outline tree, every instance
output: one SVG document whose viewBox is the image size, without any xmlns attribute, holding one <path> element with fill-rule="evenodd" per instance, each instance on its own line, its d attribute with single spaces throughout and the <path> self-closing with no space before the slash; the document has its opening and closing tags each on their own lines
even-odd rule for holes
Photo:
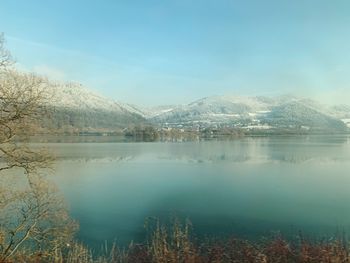
<svg viewBox="0 0 350 263">
<path fill-rule="evenodd" d="M 49 113 L 45 106 L 50 98 L 46 92 L 47 81 L 32 74 L 18 72 L 13 67 L 13 62 L 10 52 L 5 49 L 3 35 L 0 35 L 0 262 L 14 258 L 24 251 L 28 254 L 44 257 L 51 257 L 60 252 L 65 245 L 69 242 L 77 225 L 69 217 L 62 198 L 52 183 L 44 176 L 51 168 L 53 157 L 44 149 L 35 149 L 29 144 L 29 139 L 38 129 L 39 120 Z"/>
<path fill-rule="evenodd" d="M 13 60 L 11 55 L 9 51 L 5 48 L 4 34 L 2 32 L 0 35 L 0 69 L 3 69 L 13 64 Z"/>
</svg>

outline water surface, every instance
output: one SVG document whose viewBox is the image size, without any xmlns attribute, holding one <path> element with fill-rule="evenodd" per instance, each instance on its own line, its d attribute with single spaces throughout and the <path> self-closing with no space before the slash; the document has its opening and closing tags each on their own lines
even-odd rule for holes
<svg viewBox="0 0 350 263">
<path fill-rule="evenodd" d="M 157 142 L 153 143 L 54 143 L 44 144 L 55 151 L 58 160 L 55 178 L 69 203 L 72 216 L 80 222 L 79 238 L 91 245 L 101 244 L 106 240 L 116 240 L 123 245 L 132 240 L 138 241 L 144 237 L 145 231 L 143 227 L 145 218 L 152 216 L 166 219 L 172 215 L 188 218 L 192 221 L 196 235 L 224 235 L 231 234 L 246 238 L 256 238 L 279 231 L 286 235 L 294 235 L 300 230 L 311 235 L 318 236 L 327 235 L 350 230 L 350 138 L 346 136 L 327 136 L 274 137 L 260 138 L 244 138 L 228 141 L 205 141 L 174 143 Z"/>
</svg>

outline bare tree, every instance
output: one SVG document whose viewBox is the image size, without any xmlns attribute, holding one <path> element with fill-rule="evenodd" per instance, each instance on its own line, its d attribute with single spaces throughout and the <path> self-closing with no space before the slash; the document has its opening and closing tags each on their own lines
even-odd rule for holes
<svg viewBox="0 0 350 263">
<path fill-rule="evenodd" d="M 26 143 L 29 136 L 34 134 L 38 126 L 38 120 L 45 112 L 44 108 L 45 98 L 44 81 L 36 76 L 17 72 L 13 70 L 5 70 L 0 76 L 0 160 L 2 163 L 0 166 L 0 172 L 15 167 L 22 167 L 28 172 L 32 172 L 38 168 L 47 167 L 51 157 L 39 151 L 35 152 L 31 150 Z"/>
<path fill-rule="evenodd" d="M 2 33 L 0 33 L 0 68 L 5 68 L 13 64 L 13 60 L 10 52 L 6 49 L 4 45 L 5 45 L 4 34 Z"/>
<path fill-rule="evenodd" d="M 73 233 L 76 229 L 76 225 L 69 217 L 62 198 L 54 187 L 43 174 L 50 170 L 53 157 L 44 149 L 33 149 L 29 142 L 29 138 L 38 131 L 38 121 L 48 114 L 46 107 L 49 97 L 46 91 L 47 81 L 32 74 L 18 72 L 14 69 L 11 54 L 5 49 L 3 35 L 0 35 L 0 262 L 13 258 L 19 253 L 25 251 L 29 254 L 34 254 L 47 257 L 59 252 L 71 238 Z"/>
<path fill-rule="evenodd" d="M 51 258 L 60 253 L 72 240 L 73 234 L 77 227 L 76 223 L 70 218 L 61 196 L 53 184 L 37 175 L 31 175 L 30 182 L 32 187 L 25 187 L 19 190 L 19 186 L 12 194 L 11 192 L 9 196 L 12 200 L 5 205 L 0 211 L 2 212 L 0 234 L 0 261 L 16 256 L 16 253 L 24 253 L 28 256 L 36 255 L 42 258 Z"/>
</svg>

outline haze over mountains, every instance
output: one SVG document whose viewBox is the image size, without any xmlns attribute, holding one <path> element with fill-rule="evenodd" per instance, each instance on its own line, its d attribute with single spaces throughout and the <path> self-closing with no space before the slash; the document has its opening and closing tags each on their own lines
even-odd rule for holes
<svg viewBox="0 0 350 263">
<path fill-rule="evenodd" d="M 159 128 L 168 129 L 174 128 L 188 130 L 199 130 L 207 128 L 237 128 L 247 130 L 262 130 L 266 131 L 279 129 L 288 130 L 336 132 L 341 131 L 348 131 L 350 127 L 350 105 L 339 105 L 329 106 L 310 99 L 287 96 L 271 97 L 215 96 L 203 98 L 186 105 L 161 106 L 150 108 L 145 108 L 115 101 L 97 94 L 78 84 L 69 84 L 57 84 L 51 86 L 55 99 L 51 101 L 50 106 L 54 107 L 53 119 L 57 128 L 86 129 L 121 129 L 137 125 L 152 125 Z"/>
</svg>

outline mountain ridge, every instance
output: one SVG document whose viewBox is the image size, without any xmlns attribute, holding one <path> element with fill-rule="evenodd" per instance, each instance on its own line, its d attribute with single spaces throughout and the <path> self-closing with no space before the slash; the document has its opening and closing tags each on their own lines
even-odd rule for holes
<svg viewBox="0 0 350 263">
<path fill-rule="evenodd" d="M 308 130 L 342 131 L 350 128 L 350 105 L 333 105 L 329 106 L 308 98 L 289 96 L 266 97 L 262 96 L 213 96 L 205 97 L 184 105 L 169 105 L 153 107 L 140 107 L 136 105 L 119 102 L 110 98 L 107 98 L 76 83 L 64 83 L 51 86 L 52 92 L 55 93 L 55 98 L 50 105 L 56 109 L 55 119 L 61 119 L 56 126 L 69 126 L 79 128 L 103 128 L 108 129 L 123 128 L 138 125 L 153 125 L 160 128 L 198 129 L 231 127 L 249 130 L 270 129 L 288 129 L 293 130 L 297 129 Z"/>
</svg>

